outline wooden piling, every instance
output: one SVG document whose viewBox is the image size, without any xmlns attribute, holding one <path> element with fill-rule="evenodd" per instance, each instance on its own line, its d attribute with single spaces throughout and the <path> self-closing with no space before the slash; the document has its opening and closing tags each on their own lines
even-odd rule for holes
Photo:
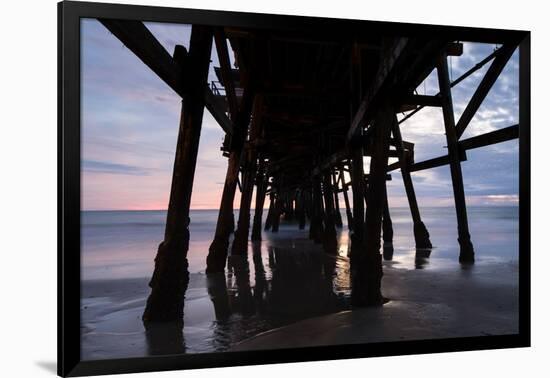
<svg viewBox="0 0 550 378">
<path fill-rule="evenodd" d="M 263 209 L 265 198 L 265 194 L 267 187 L 267 178 L 265 175 L 265 159 L 260 159 L 257 177 L 256 178 L 256 201 L 252 232 L 251 236 L 251 240 L 256 241 L 262 241 L 261 233 L 262 219 L 263 213 Z"/>
<path fill-rule="evenodd" d="M 266 231 L 270 230 L 272 226 L 275 208 L 275 197 L 273 191 L 271 191 L 269 195 L 270 201 L 270 202 L 267 215 L 265 224 L 264 229 Z"/>
<path fill-rule="evenodd" d="M 231 309 L 226 282 L 226 278 L 225 274 L 221 273 L 215 274 L 208 274 L 206 277 L 207 291 L 212 302 L 215 316 L 216 320 L 221 322 L 227 320 L 231 315 Z"/>
<path fill-rule="evenodd" d="M 349 230 L 352 230 L 353 226 L 353 218 L 350 206 L 348 194 L 348 186 L 345 181 L 343 165 L 341 165 L 340 168 L 340 181 L 342 185 L 343 195 L 345 203 L 346 209 L 346 216 Z"/>
<path fill-rule="evenodd" d="M 523 178 L 519 186 L 519 224 L 519 245 L 526 247 L 519 249 L 519 263 L 523 268 L 525 273 L 519 283 L 520 286 L 529 287 L 531 259 L 530 237 L 531 233 L 530 213 L 531 205 L 530 187 L 531 175 L 531 156 L 530 152 L 531 134 L 531 32 L 528 32 L 519 45 L 519 109 L 518 113 L 519 127 L 519 156 L 521 156 L 519 167 L 519 177 Z M 528 295 L 522 296 L 518 305 L 528 309 L 530 305 L 530 299 Z M 520 332 L 529 332 L 529 322 L 520 322 Z"/>
<path fill-rule="evenodd" d="M 297 196 L 297 204 L 299 223 L 299 229 L 301 230 L 305 229 L 306 219 L 306 195 L 304 190 L 303 189 L 299 191 L 299 196 Z"/>
<path fill-rule="evenodd" d="M 334 200 L 334 196 L 332 190 L 332 175 L 330 171 L 326 171 L 323 176 L 323 191 L 325 207 L 323 223 L 324 223 L 323 242 L 324 248 L 327 253 L 335 254 L 337 251 L 337 236 L 335 226 L 336 228 L 336 220 Z"/>
<path fill-rule="evenodd" d="M 248 239 L 250 224 L 250 213 L 254 184 L 254 180 L 256 173 L 257 165 L 255 157 L 249 157 L 247 163 L 244 168 L 245 172 L 244 171 L 243 187 L 241 197 L 239 215 L 234 239 L 231 250 L 231 255 L 246 255 L 247 251 Z M 252 154 L 249 150 L 249 155 L 253 155 Z"/>
<path fill-rule="evenodd" d="M 248 238 L 250 226 L 250 211 L 254 185 L 257 173 L 257 151 L 253 143 L 246 145 L 246 160 L 243 169 L 243 183 L 238 221 L 234 239 L 231 251 L 231 255 L 246 255 L 247 252 Z M 254 107 L 250 128 L 250 141 L 256 141 L 260 132 L 262 115 L 263 101 L 262 96 L 255 96 Z"/>
<path fill-rule="evenodd" d="M 318 176 L 314 176 L 312 180 L 312 211 L 311 216 L 309 237 L 316 243 L 322 243 L 322 238 L 323 233 L 322 214 L 323 210 L 322 208 L 321 185 L 320 179 Z"/>
<path fill-rule="evenodd" d="M 365 186 L 363 160 L 363 148 L 362 143 L 356 143 L 352 145 L 350 170 L 352 189 L 353 213 L 353 223 L 351 237 L 351 248 L 350 257 L 359 252 L 362 248 L 364 232 L 365 204 L 364 200 Z M 361 57 L 360 50 L 355 42 L 351 47 L 350 62 L 350 91 L 351 95 L 350 102 L 350 118 L 355 119 L 363 95 L 362 90 L 362 72 Z M 355 139 L 358 140 L 362 138 L 360 129 L 355 132 Z"/>
<path fill-rule="evenodd" d="M 384 209 L 386 172 L 388 157 L 390 135 L 392 119 L 394 112 L 388 107 L 382 107 L 377 114 L 372 125 L 373 131 L 371 135 L 372 141 L 371 157 L 367 193 L 367 201 L 368 211 L 366 212 L 364 240 L 362 249 L 353 253 L 351 259 L 352 303 L 357 306 L 383 305 L 383 298 L 381 293 L 382 265 L 382 257 L 380 253 L 380 246 L 382 219 Z"/>
<path fill-rule="evenodd" d="M 273 233 L 277 233 L 279 231 L 280 219 L 282 211 L 283 205 L 283 201 L 278 192 L 275 199 L 272 221 L 272 231 Z"/>
<path fill-rule="evenodd" d="M 155 260 L 155 269 L 149 285 L 152 290 L 147 302 L 143 317 L 144 323 L 160 321 L 183 321 L 183 308 L 185 292 L 188 280 L 187 263 L 186 257 L 189 244 L 189 211 L 205 102 L 204 97 L 204 91 L 207 81 L 212 45 L 213 33 L 210 27 L 194 25 L 191 32 L 190 47 L 185 69 L 194 74 L 187 75 L 185 82 L 186 86 L 184 95 L 177 142 L 164 240 L 160 245 Z"/>
<path fill-rule="evenodd" d="M 331 172 L 332 184 L 333 188 L 332 190 L 334 197 L 334 205 L 335 223 L 338 228 L 342 228 L 343 224 L 341 215 L 340 211 L 338 193 L 338 182 L 336 178 L 336 175 L 334 171 Z"/>
<path fill-rule="evenodd" d="M 206 273 L 222 272 L 225 268 L 230 235 L 234 227 L 233 202 L 237 184 L 237 179 L 239 171 L 241 150 L 235 151 L 235 150 L 230 153 L 228 161 L 228 165 L 217 222 L 215 234 L 213 241 L 210 246 L 207 258 L 207 264 Z"/>
<path fill-rule="evenodd" d="M 292 222 L 294 219 L 294 201 L 293 196 L 291 193 L 287 193 L 284 203 L 285 205 L 285 215 L 284 217 L 285 221 Z"/>
<path fill-rule="evenodd" d="M 474 263 L 474 250 L 470 238 L 467 216 L 467 213 L 460 159 L 461 153 L 458 141 L 456 127 L 454 117 L 454 112 L 447 61 L 447 57 L 444 55 L 439 58 L 437 67 L 438 79 L 442 103 L 443 116 L 444 120 L 452 181 L 458 228 L 458 240 L 460 247 L 459 261 L 462 263 Z"/>
<path fill-rule="evenodd" d="M 351 237 L 351 255 L 360 250 L 362 246 L 363 241 L 365 209 L 364 195 L 365 191 L 365 186 L 363 162 L 363 154 L 362 147 L 358 147 L 352 152 L 351 169 L 351 175 L 353 210 L 353 229 Z"/>
<path fill-rule="evenodd" d="M 235 116 L 235 126 L 238 133 L 231 138 L 231 150 L 229 155 L 225 181 L 218 216 L 214 238 L 209 248 L 209 252 L 207 258 L 207 264 L 206 273 L 210 273 L 223 272 L 226 264 L 230 236 L 234 229 L 235 225 L 233 204 L 236 190 L 244 142 L 246 131 L 251 115 L 254 96 L 253 91 L 249 89 L 245 89 L 241 102 L 241 107 L 239 112 Z"/>
<path fill-rule="evenodd" d="M 413 221 L 413 229 L 415 240 L 416 248 L 433 248 L 429 237 L 429 233 L 421 218 L 412 179 L 409 168 L 410 166 L 410 157 L 405 152 L 404 146 L 398 122 L 396 117 L 394 117 L 392 128 L 392 132 L 398 154 L 402 177 L 410 209 Z"/>
<path fill-rule="evenodd" d="M 384 205 L 383 209 L 382 228 L 382 234 L 385 245 L 389 243 L 390 245 L 393 241 L 393 227 L 389 209 L 387 189 L 387 183 L 385 180 L 384 185 Z"/>
<path fill-rule="evenodd" d="M 309 190 L 304 193 L 304 208 L 305 216 L 307 220 L 311 221 L 312 207 L 312 198 L 311 187 Z"/>
</svg>

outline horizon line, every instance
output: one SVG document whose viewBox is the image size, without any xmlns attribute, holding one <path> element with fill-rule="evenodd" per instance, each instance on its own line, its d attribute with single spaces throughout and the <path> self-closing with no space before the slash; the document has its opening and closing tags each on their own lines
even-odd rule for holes
<svg viewBox="0 0 550 378">
<path fill-rule="evenodd" d="M 81 209 L 80 212 L 98 212 L 102 211 L 106 212 L 121 211 L 125 211 L 129 212 L 136 211 L 134 212 L 143 211 L 166 211 L 169 209 Z M 519 203 L 509 203 L 507 204 L 494 204 L 490 205 L 486 204 L 478 205 L 471 205 L 467 207 L 519 207 Z M 191 208 L 190 211 L 212 211 L 214 210 L 219 211 L 219 208 L 201 208 L 195 209 Z M 454 205 L 440 206 L 425 206 L 422 208 L 454 208 Z M 407 208 L 410 206 L 394 206 L 390 208 Z M 240 209 L 238 208 L 233 208 L 234 211 Z M 345 210 L 345 208 L 340 208 L 341 211 Z M 251 208 L 250 211 L 255 210 L 255 208 Z M 268 208 L 264 208 L 264 210 L 268 210 Z"/>
</svg>

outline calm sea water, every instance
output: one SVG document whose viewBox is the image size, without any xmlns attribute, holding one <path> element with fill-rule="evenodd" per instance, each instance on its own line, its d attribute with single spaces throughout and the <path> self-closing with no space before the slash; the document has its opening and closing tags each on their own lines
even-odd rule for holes
<svg viewBox="0 0 550 378">
<path fill-rule="evenodd" d="M 323 254 L 322 247 L 308 240 L 308 229 L 299 231 L 296 223 L 282 223 L 278 233 L 264 232 L 262 243 L 249 243 L 248 258 L 230 261 L 226 274 L 213 277 L 204 274 L 206 257 L 215 229 L 217 210 L 191 210 L 189 261 L 190 282 L 186 293 L 183 332 L 146 333 L 140 319 L 149 290 L 147 282 L 152 273 L 158 245 L 163 237 L 166 211 L 82 211 L 81 250 L 81 274 L 83 281 L 81 299 L 82 322 L 81 327 L 83 359 L 112 358 L 181 353 L 196 353 L 222 351 L 254 335 L 304 319 L 349 309 L 349 238 L 343 210 L 344 227 L 338 232 L 339 252 L 336 257 Z M 391 208 L 394 231 L 393 256 L 385 256 L 384 269 L 424 270 L 441 271 L 459 269 L 455 208 L 421 208 L 422 217 L 429 231 L 434 248 L 429 252 L 415 250 L 411 217 L 408 208 Z M 468 213 L 472 239 L 476 254 L 476 268 L 497 263 L 510 263 L 515 266 L 518 259 L 518 207 L 469 207 Z"/>
<path fill-rule="evenodd" d="M 150 277 L 158 244 L 162 241 L 166 216 L 166 211 L 83 211 L 82 216 L 82 280 Z M 471 236 L 479 262 L 498 260 L 518 260 L 518 207 L 469 207 L 468 212 Z M 447 259 L 454 263 L 456 259 L 457 234 L 455 208 L 422 208 L 422 218 L 430 233 L 433 246 L 432 260 L 438 260 L 432 266 L 437 267 Z M 206 255 L 214 233 L 218 210 L 193 210 L 190 214 L 190 246 L 188 256 L 190 273 L 204 272 Z M 402 263 L 404 268 L 414 268 L 414 240 L 410 213 L 407 208 L 392 208 L 391 213 L 394 230 L 394 261 Z M 307 230 L 298 233 L 296 224 L 283 224 L 278 234 L 264 233 L 264 240 L 296 239 L 307 236 Z M 342 232 L 339 233 L 341 251 L 347 249 L 347 228 L 345 224 Z M 343 222 L 346 216 L 342 210 Z"/>
</svg>

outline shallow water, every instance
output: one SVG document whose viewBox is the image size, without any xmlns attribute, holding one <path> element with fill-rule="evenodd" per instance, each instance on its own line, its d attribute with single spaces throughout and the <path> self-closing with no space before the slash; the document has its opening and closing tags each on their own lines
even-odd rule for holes
<svg viewBox="0 0 550 378">
<path fill-rule="evenodd" d="M 236 343 L 262 332 L 304 319 L 349 309 L 349 239 L 346 225 L 338 232 L 339 248 L 337 257 L 323 254 L 322 248 L 308 240 L 308 230 L 299 231 L 296 223 L 281 223 L 279 234 L 264 233 L 262 243 L 249 243 L 248 259 L 232 257 L 226 274 L 210 276 L 204 274 L 206 254 L 215 228 L 217 211 L 211 210 L 191 211 L 189 262 L 190 281 L 186 296 L 183 334 L 169 327 L 146 332 L 140 319 L 149 290 L 146 283 L 152 272 L 157 246 L 163 236 L 165 211 L 107 211 L 82 213 L 82 353 L 84 359 L 109 358 L 164 354 L 224 351 Z M 434 248 L 430 251 L 415 250 L 410 214 L 407 208 L 391 209 L 394 231 L 393 256 L 385 255 L 384 269 L 442 271 L 459 269 L 455 212 L 453 208 L 422 208 L 422 217 L 429 231 Z M 476 266 L 504 263 L 518 264 L 518 207 L 471 207 L 468 212 L 473 244 L 476 251 Z"/>
</svg>

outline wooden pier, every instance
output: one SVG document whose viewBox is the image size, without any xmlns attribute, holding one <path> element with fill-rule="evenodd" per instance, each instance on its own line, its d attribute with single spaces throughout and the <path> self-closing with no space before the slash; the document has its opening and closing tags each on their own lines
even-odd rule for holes
<svg viewBox="0 0 550 378">
<path fill-rule="evenodd" d="M 467 159 L 467 151 L 518 137 L 525 111 L 520 109 L 520 124 L 467 139 L 461 137 L 510 58 L 522 41 L 514 39 L 517 34 L 506 34 L 500 39 L 491 34 L 476 41 L 499 44 L 498 49 L 455 80 L 450 79 L 447 56 L 462 55 L 462 41 L 472 41 L 472 33 L 461 34 L 458 28 L 449 32 L 397 35 L 388 30 L 379 33 L 354 27 L 333 33 L 316 25 L 296 30 L 201 26 L 193 24 L 189 50 L 179 45 L 173 54 L 168 53 L 140 21 L 99 20 L 129 49 L 148 66 L 183 99 L 164 241 L 160 244 L 150 285 L 152 289 L 144 315 L 145 322 L 181 319 L 186 284 L 186 257 L 189 241 L 189 210 L 204 108 L 210 112 L 226 134 L 219 163 L 228 165 L 216 229 L 206 262 L 206 273 L 224 272 L 228 255 L 247 255 L 249 239 L 261 241 L 262 229 L 277 233 L 281 220 L 296 220 L 296 226 L 303 230 L 309 223 L 308 236 L 328 253 L 337 253 L 337 229 L 343 226 L 339 200 L 344 199 L 346 217 L 351 237 L 351 265 L 352 303 L 357 306 L 380 305 L 384 300 L 381 287 L 382 270 L 381 239 L 385 248 L 391 248 L 393 232 L 386 182 L 395 170 L 400 169 L 411 213 L 416 249 L 433 248 L 429 233 L 422 219 L 411 173 L 444 165 L 449 165 L 457 219 L 458 261 L 468 264 L 475 262 L 474 246 L 470 237 L 461 163 Z M 407 120 L 426 106 L 441 109 L 448 153 L 437 158 L 416 162 L 413 143 L 403 140 L 401 130 Z M 455 120 L 451 88 L 486 65 L 490 65 L 459 119 Z M 415 90 L 435 69 L 440 92 L 436 95 L 419 95 Z M 214 45 L 221 67 L 214 67 L 221 85 L 215 92 L 206 80 L 211 65 L 210 54 Z M 238 186 L 241 191 L 238 220 L 233 220 L 233 203 Z M 520 77 L 529 69 L 520 58 Z M 264 203 L 268 205 L 266 224 L 262 225 Z M 230 65 L 231 50 L 235 54 L 236 68 Z M 400 121 L 396 114 L 409 111 Z M 388 163 L 390 157 L 398 159 L 395 163 Z M 365 157 L 371 158 L 367 167 Z"/>
</svg>

